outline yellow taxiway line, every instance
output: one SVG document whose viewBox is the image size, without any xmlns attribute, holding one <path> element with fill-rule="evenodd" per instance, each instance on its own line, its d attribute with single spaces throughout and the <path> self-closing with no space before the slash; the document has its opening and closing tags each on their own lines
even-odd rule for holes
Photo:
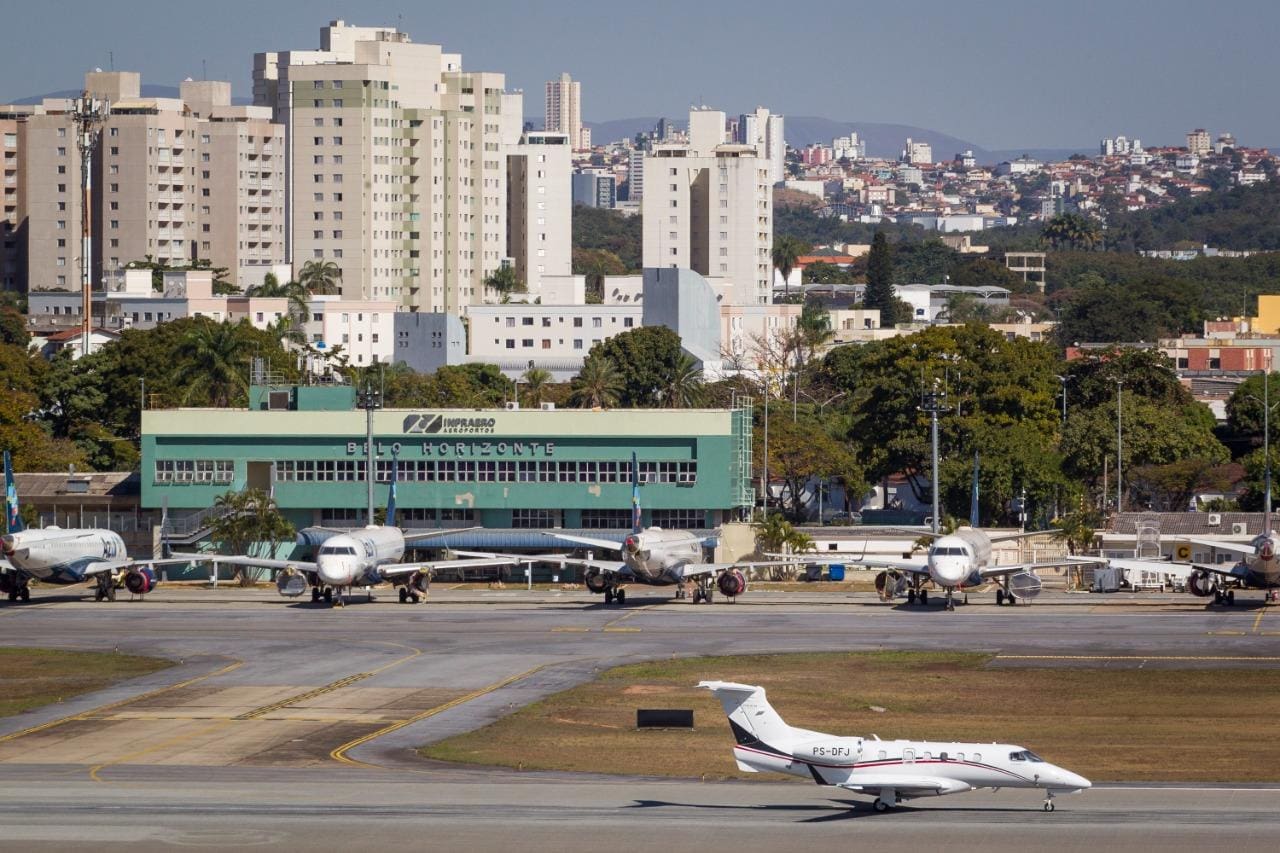
<svg viewBox="0 0 1280 853">
<path fill-rule="evenodd" d="M 330 752 L 330 757 L 336 761 L 355 766 L 377 769 L 377 766 L 348 757 L 347 752 L 378 737 L 388 734 L 409 725 L 442 713 L 525 678 L 545 668 L 548 664 L 542 664 L 489 685 L 401 721 L 395 722 L 341 745 Z"/>
<path fill-rule="evenodd" d="M 422 655 L 422 650 L 405 646 L 411 650 L 410 654 L 369 671 L 354 674 L 322 686 L 237 715 L 232 720 L 248 720 L 258 718 L 291 705 L 306 701 L 338 690 L 381 673 Z"/>
</svg>

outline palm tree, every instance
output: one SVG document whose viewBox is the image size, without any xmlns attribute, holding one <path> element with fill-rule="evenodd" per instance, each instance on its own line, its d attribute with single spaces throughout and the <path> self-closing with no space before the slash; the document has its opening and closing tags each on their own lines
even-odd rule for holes
<svg viewBox="0 0 1280 853">
<path fill-rule="evenodd" d="M 248 390 L 247 376 L 250 356 L 245 337 L 241 333 L 241 326 L 247 326 L 247 320 L 235 325 L 228 322 L 216 323 L 206 320 L 188 331 L 177 349 L 177 385 L 187 389 L 182 399 L 182 403 L 199 402 L 216 407 L 230 407 L 233 401 Z"/>
<path fill-rule="evenodd" d="M 491 274 L 484 279 L 484 285 L 495 290 L 500 294 L 505 296 L 515 292 L 524 292 L 526 288 L 524 283 L 520 280 L 514 267 L 507 265 L 503 265 L 494 270 Z"/>
<path fill-rule="evenodd" d="M 682 350 L 677 360 L 660 391 L 660 396 L 669 408 L 689 408 L 697 406 L 705 399 L 706 389 L 702 371 L 694 358 Z"/>
<path fill-rule="evenodd" d="M 808 248 L 801 241 L 789 235 L 780 235 L 775 239 L 772 251 L 772 263 L 783 279 L 786 297 L 790 297 L 789 284 L 789 278 L 799 258 Z"/>
<path fill-rule="evenodd" d="M 305 263 L 298 277 L 299 281 L 308 292 L 315 294 L 335 294 L 339 292 L 338 282 L 341 278 L 341 269 L 334 261 L 312 260 Z"/>
<path fill-rule="evenodd" d="M 1042 236 L 1055 249 L 1065 248 L 1090 250 L 1101 240 L 1101 233 L 1097 223 L 1087 216 L 1071 213 L 1063 213 L 1047 221 L 1042 231 Z"/>
<path fill-rule="evenodd" d="M 274 556 L 275 545 L 295 536 L 294 526 L 280 512 L 274 500 L 263 490 L 250 488 L 239 492 L 230 491 L 218 496 L 214 505 L 225 511 L 212 522 L 210 533 L 213 538 L 237 555 L 248 555 L 255 544 L 264 543 L 268 546 L 268 556 Z M 243 568 L 237 572 L 241 585 L 252 586 L 262 570 Z"/>
<path fill-rule="evenodd" d="M 590 355 L 584 361 L 581 371 L 571 382 L 570 402 L 582 408 L 608 408 L 618 405 L 619 397 L 623 389 L 623 379 L 610 358 L 602 355 Z"/>
<path fill-rule="evenodd" d="M 539 405 L 542 401 L 542 396 L 546 389 L 546 386 L 552 382 L 553 378 L 552 374 L 547 370 L 535 367 L 528 370 L 521 376 L 520 383 L 525 387 L 525 397 L 530 405 Z"/>
</svg>

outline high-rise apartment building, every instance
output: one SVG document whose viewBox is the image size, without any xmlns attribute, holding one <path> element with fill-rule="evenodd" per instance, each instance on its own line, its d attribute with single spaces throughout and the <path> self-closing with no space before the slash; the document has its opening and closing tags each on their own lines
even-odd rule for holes
<svg viewBox="0 0 1280 853">
<path fill-rule="evenodd" d="M 259 53 L 254 58 L 254 103 L 273 107 L 289 138 L 290 251 L 296 268 L 311 260 L 331 262 L 341 270 L 341 292 L 348 298 L 393 299 L 412 310 L 455 312 L 462 306 L 498 296 L 484 284 L 486 277 L 507 261 L 507 153 L 520 139 L 522 96 L 505 92 L 503 74 L 462 71 L 460 55 L 445 53 L 439 45 L 416 44 L 394 28 L 353 27 L 338 19 L 321 29 L 320 50 Z"/>
<path fill-rule="evenodd" d="M 0 291 L 22 291 L 27 279 L 27 257 L 26 170 L 24 166 L 26 156 L 28 121 L 37 108 L 33 106 L 0 107 Z"/>
<path fill-rule="evenodd" d="M 644 162 L 643 227 L 643 266 L 690 268 L 706 277 L 720 293 L 726 304 L 767 304 L 771 302 L 772 184 L 769 163 L 759 155 L 757 146 L 725 142 L 725 113 L 701 108 L 690 113 L 689 144 L 656 144 Z"/>
<path fill-rule="evenodd" d="M 737 129 L 737 141 L 742 144 L 756 146 L 760 157 L 768 161 L 771 181 L 775 184 L 785 179 L 785 158 L 786 150 L 784 120 L 783 116 L 771 113 L 766 107 L 757 107 L 754 112 L 743 114 L 739 117 Z"/>
<path fill-rule="evenodd" d="M 200 260 L 228 269 L 231 280 L 243 287 L 260 282 L 265 272 L 283 261 L 283 134 L 267 110 L 231 105 L 229 83 L 186 81 L 178 99 L 141 97 L 140 74 L 114 71 L 86 74 L 85 93 L 110 106 L 91 165 L 91 281 L 97 286 L 108 273 L 146 258 L 177 267 Z M 0 107 L 5 136 L 5 154 L 6 190 L 12 173 L 16 194 L 5 194 L 5 286 L 39 290 L 80 288 L 81 273 L 81 164 L 71 100 L 49 99 L 34 107 Z"/>
<path fill-rule="evenodd" d="M 648 152 L 642 148 L 634 148 L 628 152 L 627 199 L 633 202 L 641 201 L 644 196 L 644 162 Z"/>
<path fill-rule="evenodd" d="M 1198 128 L 1186 134 L 1186 146 L 1190 154 L 1197 157 L 1204 156 L 1212 151 L 1212 144 L 1209 133 L 1206 129 Z"/>
<path fill-rule="evenodd" d="M 568 73 L 562 73 L 557 81 L 548 81 L 545 85 L 545 114 L 544 129 L 548 132 L 564 133 L 568 135 L 574 150 L 591 150 L 590 128 L 583 128 L 581 117 L 581 83 L 572 79 Z"/>
<path fill-rule="evenodd" d="M 900 157 L 902 162 L 914 165 L 930 165 L 934 162 L 931 144 L 915 141 L 908 136 Z"/>
<path fill-rule="evenodd" d="M 525 285 L 531 300 L 541 293 L 543 278 L 547 276 L 566 276 L 572 273 L 572 201 L 571 196 L 572 156 L 570 138 L 566 133 L 527 132 L 508 156 L 508 253 L 513 260 L 518 277 Z"/>
</svg>

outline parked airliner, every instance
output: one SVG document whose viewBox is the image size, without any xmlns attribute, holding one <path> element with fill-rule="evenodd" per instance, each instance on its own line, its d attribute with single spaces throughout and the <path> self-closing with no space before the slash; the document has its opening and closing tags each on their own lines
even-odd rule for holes
<svg viewBox="0 0 1280 853">
<path fill-rule="evenodd" d="M 837 736 L 788 726 L 768 702 L 762 687 L 719 681 L 702 681 L 698 686 L 712 690 L 728 717 L 736 742 L 733 752 L 739 769 L 748 772 L 775 772 L 809 778 L 819 785 L 831 786 L 875 797 L 874 809 L 881 813 L 913 798 L 957 793 L 982 788 L 1024 788 L 1045 790 L 1044 811 L 1055 811 L 1054 796 L 1092 787 L 1088 779 L 1046 761 L 1023 747 L 1011 744 L 917 741 Z"/>
<path fill-rule="evenodd" d="M 396 497 L 396 466 L 393 462 L 385 525 L 371 525 L 355 530 L 334 530 L 323 528 L 308 528 L 299 534 L 299 544 L 319 543 L 313 561 L 269 559 L 245 555 L 223 555 L 196 553 L 174 555 L 188 560 L 279 570 L 276 577 L 277 589 L 282 596 L 299 597 L 310 588 L 312 601 L 343 605 L 347 595 L 356 587 L 372 587 L 385 582 L 397 586 L 400 603 L 418 603 L 429 584 L 431 572 L 442 569 L 510 565 L 516 561 L 506 557 L 487 557 L 474 559 L 402 562 L 407 543 L 404 533 L 395 525 Z M 458 531 L 450 529 L 430 532 L 413 537 L 413 543 Z"/>
<path fill-rule="evenodd" d="M 1194 595 L 1201 597 L 1213 596 L 1215 604 L 1234 605 L 1236 589 L 1254 589 L 1264 591 L 1264 598 L 1269 601 L 1280 601 L 1280 535 L 1271 528 L 1271 515 L 1267 514 L 1263 533 L 1246 542 L 1235 543 L 1227 541 L 1193 538 L 1179 538 L 1178 541 L 1241 555 L 1239 561 L 1233 564 L 1198 563 L 1191 561 L 1169 561 L 1120 558 L 1106 558 L 1109 565 L 1128 570 L 1168 571 L 1172 568 L 1187 572 L 1187 588 Z"/>
<path fill-rule="evenodd" d="M 133 559 L 128 556 L 123 540 L 114 530 L 93 528 L 65 529 L 54 526 L 27 530 L 22 519 L 10 455 L 6 449 L 3 453 L 5 484 L 5 515 L 4 534 L 0 538 L 0 550 L 9 566 L 0 571 L 0 591 L 7 594 L 9 601 L 29 601 L 31 580 L 58 585 L 70 585 L 95 582 L 95 601 L 115 600 L 117 589 L 121 587 L 136 595 L 144 595 L 154 589 L 158 582 L 155 567 L 160 565 L 186 563 L 184 559 Z"/>
</svg>

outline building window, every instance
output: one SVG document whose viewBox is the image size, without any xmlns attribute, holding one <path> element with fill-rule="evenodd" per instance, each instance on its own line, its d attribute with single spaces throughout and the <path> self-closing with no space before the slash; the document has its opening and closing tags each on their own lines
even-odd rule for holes
<svg viewBox="0 0 1280 853">
<path fill-rule="evenodd" d="M 581 520 L 582 527 L 588 529 L 631 529 L 631 513 L 627 510 L 605 509 L 588 509 L 582 511 Z"/>
<path fill-rule="evenodd" d="M 513 509 L 512 514 L 512 527 L 524 529 L 547 529 L 559 526 L 559 511 L 550 509 Z"/>
<path fill-rule="evenodd" d="M 651 512 L 654 525 L 667 529 L 706 529 L 706 512 L 699 510 L 677 509 L 660 510 L 656 509 Z"/>
<path fill-rule="evenodd" d="M 234 473 L 234 460 L 161 460 L 157 459 L 155 463 L 154 483 L 207 483 L 226 484 L 232 482 Z"/>
</svg>

